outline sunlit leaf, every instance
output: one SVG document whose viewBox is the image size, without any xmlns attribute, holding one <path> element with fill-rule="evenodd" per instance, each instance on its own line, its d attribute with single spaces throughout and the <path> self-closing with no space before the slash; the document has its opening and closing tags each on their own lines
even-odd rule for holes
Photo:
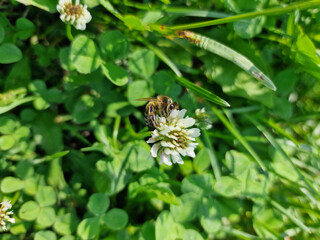
<svg viewBox="0 0 320 240">
<path fill-rule="evenodd" d="M 48 227 L 52 225 L 54 223 L 56 216 L 55 211 L 53 207 L 43 207 L 45 208 L 41 208 L 38 216 L 36 221 L 37 221 L 38 224 L 44 227 Z"/>
<path fill-rule="evenodd" d="M 241 20 L 234 23 L 234 28 L 238 35 L 243 38 L 253 38 L 253 37 L 261 32 L 265 21 L 265 17 L 261 16 L 262 17 L 251 18 L 253 19 Z"/>
<path fill-rule="evenodd" d="M 211 233 L 216 233 L 220 229 L 222 224 L 221 219 L 221 207 L 217 200 L 211 199 L 203 198 L 201 203 L 199 207 L 199 213 L 201 226 L 203 227 L 206 232 Z"/>
<path fill-rule="evenodd" d="M 99 231 L 99 219 L 98 217 L 95 217 L 91 218 L 86 218 L 81 221 L 77 228 L 77 233 L 80 237 L 82 239 L 90 239 L 96 237 Z"/>
<path fill-rule="evenodd" d="M 19 217 L 25 220 L 30 221 L 35 220 L 38 216 L 40 210 L 40 206 L 34 201 L 28 201 L 23 204 L 19 210 Z"/>
<path fill-rule="evenodd" d="M 46 230 L 42 230 L 44 231 L 40 231 L 35 234 L 34 240 L 56 240 L 57 238 L 56 234 L 52 231 Z"/>
<path fill-rule="evenodd" d="M 103 57 L 107 59 L 115 60 L 124 58 L 128 53 L 129 51 L 129 43 L 127 38 L 119 31 L 114 30 L 112 31 L 107 31 L 102 34 L 99 38 L 100 47 L 102 54 Z"/>
<path fill-rule="evenodd" d="M 170 211 L 175 221 L 180 222 L 185 222 L 194 220 L 197 217 L 198 213 L 198 207 L 200 203 L 200 195 L 197 194 L 193 192 L 189 192 L 191 193 L 186 193 L 180 196 L 178 199 L 179 204 L 177 205 L 171 205 L 170 207 Z"/>
<path fill-rule="evenodd" d="M 236 178 L 228 176 L 223 176 L 218 180 L 214 186 L 214 190 L 220 194 L 224 196 L 229 197 L 237 196 L 240 194 L 241 188 L 241 181 Z"/>
<path fill-rule="evenodd" d="M 41 9 L 44 10 L 51 12 L 56 12 L 56 8 L 57 2 L 54 0 L 16 0 L 19 2 L 26 5 L 32 5 Z"/>
<path fill-rule="evenodd" d="M 54 189 L 50 186 L 43 186 L 39 188 L 37 193 L 36 194 L 35 198 L 39 204 L 41 206 L 39 207 L 44 207 L 53 205 L 56 201 L 56 195 Z"/>
<path fill-rule="evenodd" d="M 78 35 L 73 41 L 71 45 L 70 54 L 70 58 L 71 62 L 80 73 L 88 74 L 94 71 L 99 67 L 100 63 L 100 56 L 98 50 L 95 45 L 95 44 L 92 39 L 84 35 Z"/>
<path fill-rule="evenodd" d="M 123 19 L 124 22 L 128 28 L 132 30 L 132 29 L 142 31 L 146 29 L 146 27 L 144 26 L 139 18 L 133 15 L 126 15 Z"/>
<path fill-rule="evenodd" d="M 145 105 L 145 101 L 134 101 L 137 99 L 141 98 L 145 98 L 152 97 L 153 94 L 152 94 L 150 86 L 148 82 L 144 80 L 139 80 L 132 82 L 128 87 L 127 94 L 128 92 L 128 99 L 131 104 L 135 106 L 138 106 Z"/>
<path fill-rule="evenodd" d="M 182 224 L 176 223 L 173 218 L 170 212 L 166 211 L 162 211 L 157 218 L 155 225 L 155 233 L 156 239 L 166 239 L 171 240 L 178 239 L 182 239 L 186 231 Z"/>
<path fill-rule="evenodd" d="M 57 216 L 56 220 L 53 226 L 54 231 L 62 235 L 69 235 L 73 233 L 76 229 L 79 223 L 77 217 L 72 213 L 66 213 L 66 214 L 59 216 Z"/>
<path fill-rule="evenodd" d="M 123 68 L 111 62 L 106 62 L 102 64 L 102 71 L 105 76 L 114 84 L 118 86 L 122 86 L 126 84 L 127 84 L 128 80 L 129 80 L 127 71 Z"/>
<path fill-rule="evenodd" d="M 23 189 L 24 185 L 24 182 L 19 179 L 14 177 L 9 176 L 4 178 L 3 178 L 1 182 L 1 191 L 5 193 L 10 193 Z"/>
<path fill-rule="evenodd" d="M 130 58 L 129 65 L 129 69 L 135 74 L 142 77 L 146 78 L 146 79 L 150 77 L 154 72 L 158 66 L 158 59 L 153 52 L 147 49 L 142 49 L 134 52 L 132 54 Z"/>
</svg>

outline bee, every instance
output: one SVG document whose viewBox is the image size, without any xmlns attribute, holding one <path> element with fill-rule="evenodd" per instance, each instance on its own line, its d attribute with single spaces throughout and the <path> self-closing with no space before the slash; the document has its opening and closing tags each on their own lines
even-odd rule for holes
<svg viewBox="0 0 320 240">
<path fill-rule="evenodd" d="M 142 98 L 134 100 L 136 101 L 148 101 L 148 103 L 146 106 L 145 118 L 146 124 L 149 128 L 151 130 L 155 129 L 156 128 L 158 124 L 157 122 L 156 115 L 167 118 L 170 114 L 173 109 L 179 109 L 179 106 L 177 102 L 173 102 L 173 101 L 170 97 L 162 95 L 159 95 L 155 98 Z"/>
</svg>

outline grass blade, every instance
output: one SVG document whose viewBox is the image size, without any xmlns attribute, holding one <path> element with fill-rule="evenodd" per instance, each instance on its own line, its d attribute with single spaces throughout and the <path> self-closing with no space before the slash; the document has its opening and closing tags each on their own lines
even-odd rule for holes
<svg viewBox="0 0 320 240">
<path fill-rule="evenodd" d="M 264 171 L 266 171 L 266 166 L 257 154 L 245 139 L 239 132 L 231 123 L 219 110 L 212 106 L 211 108 L 216 115 L 227 128 L 238 140 L 243 146 L 251 155 L 258 164 L 262 169 Z"/>
<path fill-rule="evenodd" d="M 144 44 L 158 56 L 164 63 L 168 65 L 171 69 L 178 77 L 182 77 L 182 74 L 175 64 L 172 62 L 170 58 L 168 58 L 166 54 L 158 48 L 141 38 L 138 38 L 138 40 L 142 42 Z"/>
<path fill-rule="evenodd" d="M 128 1 L 123 1 L 123 4 L 126 6 L 149 11 L 161 11 L 174 14 L 178 14 L 183 16 L 200 17 L 221 18 L 225 18 L 230 16 L 230 14 L 223 13 L 221 12 L 204 10 L 194 9 L 185 7 L 181 7 L 171 6 L 169 5 L 165 7 L 162 6 L 164 5 L 156 4 L 149 4 L 151 3 L 145 4 L 136 2 Z"/>
<path fill-rule="evenodd" d="M 222 229 L 229 234 L 234 236 L 238 238 L 238 239 L 249 240 L 270 240 L 270 238 L 263 238 L 256 236 L 253 235 L 234 228 L 232 228 L 228 226 L 223 226 Z"/>
<path fill-rule="evenodd" d="M 165 12 L 170 13 L 179 14 L 183 16 L 199 17 L 216 18 L 225 18 L 231 16 L 230 14 L 223 13 L 214 11 L 200 10 L 196 9 L 192 9 L 181 7 L 180 8 L 176 7 L 173 7 L 165 9 Z"/>
<path fill-rule="evenodd" d="M 9 111 L 22 104 L 32 101 L 36 99 L 36 97 L 32 96 L 28 96 L 30 97 L 26 97 L 21 99 L 16 100 L 8 105 L 6 106 L 0 107 L 0 114 L 2 114 Z"/>
<path fill-rule="evenodd" d="M 121 119 L 121 117 L 119 116 L 118 115 L 115 119 L 114 124 L 112 136 L 113 141 L 113 145 L 114 149 L 118 150 L 119 149 L 118 146 L 118 136 Z"/>
<path fill-rule="evenodd" d="M 260 16 L 278 15 L 290 12 L 292 12 L 298 9 L 318 8 L 320 4 L 320 0 L 312 0 L 314 1 L 295 2 L 297 3 L 288 4 L 288 5 L 284 7 L 280 6 L 281 7 L 275 7 L 258 11 L 241 14 L 220 19 L 213 20 L 195 23 L 188 24 L 184 24 L 170 27 L 171 30 L 187 29 L 191 29 L 211 26 L 233 22 L 244 19 L 248 19 Z"/>
<path fill-rule="evenodd" d="M 278 143 L 274 137 L 269 133 L 263 125 L 252 117 L 248 115 L 244 114 L 245 117 L 254 125 L 259 129 L 268 140 L 275 149 L 281 154 L 283 158 L 287 160 L 295 170 L 296 172 L 299 176 L 301 180 L 305 183 L 307 188 L 308 188 L 313 192 L 319 195 L 320 197 L 320 195 L 309 180 L 302 174 L 299 168 L 295 165 L 293 161 L 287 154 L 283 149 Z"/>
<path fill-rule="evenodd" d="M 151 44 L 145 41 L 141 38 L 138 38 L 138 40 L 145 44 L 148 48 L 154 52 L 163 62 L 167 64 L 176 75 L 176 81 L 180 83 L 183 86 L 192 91 L 196 94 L 207 100 L 220 105 L 228 107 L 230 106 L 230 104 L 224 100 L 207 90 L 198 86 L 186 79 L 182 77 L 182 74 L 176 66 L 171 60 L 171 59 L 166 56 L 165 53 L 158 48 Z"/>
<path fill-rule="evenodd" d="M 275 91 L 276 87 L 270 78 L 268 77 L 248 59 L 246 57 L 225 45 L 219 42 L 212 39 L 190 31 L 178 31 L 178 37 L 187 39 L 189 42 L 193 43 L 201 48 L 220 56 L 230 61 L 231 61 L 244 70 L 254 77 L 255 79 L 259 80 L 262 84 L 271 89 Z"/>
<path fill-rule="evenodd" d="M 284 136 L 290 140 L 297 146 L 299 146 L 299 144 L 297 140 L 288 133 L 285 131 L 272 120 L 264 120 L 262 121 L 266 123 L 271 127 L 275 130 L 275 131 Z"/>
<path fill-rule="evenodd" d="M 202 133 L 204 141 L 204 144 L 205 146 L 208 150 L 211 166 L 212 166 L 215 177 L 218 181 L 221 177 L 221 172 L 219 164 L 213 148 L 212 145 L 210 138 L 209 138 L 207 130 L 203 129 L 202 128 Z"/>
<path fill-rule="evenodd" d="M 230 107 L 230 104 L 226 101 L 209 91 L 201 87 L 182 77 L 176 77 L 175 80 L 183 86 L 195 93 L 197 95 L 207 100 L 225 107 Z"/>
<path fill-rule="evenodd" d="M 117 11 L 109 1 L 105 0 L 99 0 L 99 1 L 102 6 L 116 17 L 122 21 L 123 20 L 123 16 Z"/>
<path fill-rule="evenodd" d="M 290 213 L 288 210 L 283 207 L 278 203 L 275 201 L 271 199 L 267 200 L 269 201 L 271 205 L 285 215 L 293 222 L 298 226 L 305 231 L 310 233 L 311 232 L 309 228 L 301 221 Z"/>
</svg>

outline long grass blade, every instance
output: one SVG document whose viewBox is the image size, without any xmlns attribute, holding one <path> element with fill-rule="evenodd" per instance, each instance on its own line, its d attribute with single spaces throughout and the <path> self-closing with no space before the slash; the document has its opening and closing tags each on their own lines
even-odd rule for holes
<svg viewBox="0 0 320 240">
<path fill-rule="evenodd" d="M 145 4 L 136 2 L 128 1 L 123 1 L 123 4 L 126 6 L 149 11 L 163 11 L 168 13 L 177 14 L 184 16 L 199 17 L 222 18 L 225 18 L 230 16 L 230 14 L 223 13 L 221 12 L 195 9 L 183 7 L 169 6 L 171 5 L 164 7 L 163 5 L 157 4 Z"/>
<path fill-rule="evenodd" d="M 115 119 L 114 124 L 112 136 L 113 141 L 113 145 L 114 149 L 118 150 L 119 149 L 118 146 L 118 136 L 121 119 L 121 117 L 119 116 L 118 115 Z"/>
<path fill-rule="evenodd" d="M 248 19 L 260 16 L 278 15 L 295 11 L 295 10 L 299 9 L 301 10 L 311 8 L 318 8 L 320 4 L 320 0 L 314 0 L 312 1 L 306 1 L 298 2 L 286 5 L 286 6 L 275 7 L 258 11 L 241 14 L 236 15 L 225 18 L 195 23 L 178 25 L 170 27 L 171 30 L 187 29 L 191 29 L 203 27 L 213 26 L 215 25 L 228 23 L 238 21 L 244 19 Z"/>
<path fill-rule="evenodd" d="M 223 44 L 210 38 L 201 35 L 190 31 L 178 31 L 178 37 L 187 39 L 190 42 L 208 51 L 218 55 L 234 63 L 241 68 L 247 72 L 264 85 L 269 88 L 275 91 L 276 87 L 270 78 L 268 77 L 258 68 L 247 58 L 234 50 Z"/>
<path fill-rule="evenodd" d="M 207 100 L 222 106 L 229 107 L 230 107 L 230 104 L 228 102 L 217 96 L 211 92 L 201 87 L 182 77 L 176 77 L 175 80 L 183 86 L 195 93 L 197 95 Z"/>
<path fill-rule="evenodd" d="M 258 155 L 249 144 L 246 140 L 239 132 L 231 123 L 219 110 L 212 106 L 211 108 L 216 115 L 220 120 L 226 127 L 238 140 L 243 146 L 251 155 L 258 164 L 262 169 L 264 171 L 266 171 L 266 167 L 265 165 Z"/>
<path fill-rule="evenodd" d="M 167 64 L 176 75 L 176 81 L 180 83 L 183 86 L 192 91 L 196 94 L 205 99 L 214 103 L 224 106 L 229 107 L 230 105 L 228 102 L 219 97 L 207 90 L 203 88 L 198 86 L 186 79 L 182 77 L 182 73 L 180 71 L 167 55 L 160 49 L 149 43 L 145 41 L 141 38 L 136 38 L 143 43 L 151 50 L 166 64 Z"/>
<path fill-rule="evenodd" d="M 264 120 L 262 121 L 266 123 L 271 127 L 275 130 L 275 131 L 284 136 L 290 140 L 297 146 L 299 146 L 299 143 L 295 138 L 285 131 L 278 125 L 272 120 Z"/>
<path fill-rule="evenodd" d="M 165 12 L 170 13 L 179 14 L 183 16 L 199 17 L 216 18 L 225 18 L 231 16 L 230 14 L 223 13 L 214 11 L 210 11 L 194 9 L 185 8 L 179 7 L 181 8 L 176 7 L 173 7 L 165 9 Z"/>
<path fill-rule="evenodd" d="M 238 238 L 238 239 L 249 240 L 272 240 L 269 238 L 263 238 L 256 236 L 250 234 L 246 232 L 244 232 L 240 230 L 226 226 L 223 226 L 222 229 L 229 234 L 234 236 Z"/>
<path fill-rule="evenodd" d="M 254 125 L 259 129 L 271 144 L 282 156 L 285 159 L 289 162 L 299 176 L 301 180 L 305 183 L 306 187 L 310 189 L 313 192 L 319 195 L 320 197 L 320 195 L 309 180 L 302 174 L 299 168 L 295 165 L 293 161 L 287 154 L 279 144 L 276 140 L 270 133 L 262 124 L 252 117 L 246 114 L 243 115 Z"/>
<path fill-rule="evenodd" d="M 216 179 L 219 180 L 221 177 L 221 172 L 220 168 L 219 163 L 215 154 L 215 152 L 212 146 L 212 144 L 207 131 L 204 129 L 202 129 L 202 133 L 204 141 L 204 144 L 205 146 L 208 150 L 210 162 L 213 169 L 214 174 Z"/>
<path fill-rule="evenodd" d="M 270 204 L 275 208 L 279 210 L 279 211 L 285 215 L 293 222 L 298 226 L 305 231 L 310 233 L 311 232 L 309 228 L 301 221 L 293 215 L 286 209 L 280 205 L 280 204 L 275 201 L 271 199 L 269 199 Z"/>
<path fill-rule="evenodd" d="M 234 137 L 230 135 L 230 136 L 223 134 L 225 133 L 217 132 L 212 132 L 208 133 L 209 135 L 210 136 L 215 137 L 213 138 L 218 138 L 226 140 L 234 140 Z M 261 137 L 255 136 L 243 136 L 244 139 L 249 142 L 263 143 L 267 143 L 267 140 L 265 139 L 261 139 Z"/>
<path fill-rule="evenodd" d="M 108 0 L 99 0 L 99 1 L 102 6 L 116 17 L 122 21 L 123 20 L 123 16 L 118 12 Z"/>
</svg>

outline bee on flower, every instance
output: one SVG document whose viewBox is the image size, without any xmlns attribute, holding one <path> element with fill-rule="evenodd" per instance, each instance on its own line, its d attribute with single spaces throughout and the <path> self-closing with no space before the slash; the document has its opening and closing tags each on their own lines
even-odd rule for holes
<svg viewBox="0 0 320 240">
<path fill-rule="evenodd" d="M 76 0 L 75 4 L 72 3 L 72 0 L 59 0 L 59 2 L 56 8 L 57 10 L 60 14 L 60 19 L 64 22 L 70 24 L 72 24 L 76 29 L 81 30 L 85 30 L 86 26 L 87 23 L 91 21 L 92 18 L 90 13 L 87 9 L 87 6 L 85 5 L 80 4 L 79 0 Z"/>
<path fill-rule="evenodd" d="M 153 143 L 151 150 L 151 156 L 155 158 L 159 153 L 160 159 L 160 164 L 164 163 L 165 164 L 171 166 L 173 161 L 173 163 L 183 164 L 184 162 L 181 156 L 188 156 L 194 158 L 195 154 L 194 150 L 198 144 L 195 142 L 195 138 L 200 136 L 200 130 L 197 128 L 189 128 L 195 124 L 195 119 L 188 117 L 184 117 L 186 110 L 184 109 L 181 110 L 173 109 L 168 117 L 160 117 L 158 114 L 156 117 L 157 123 L 155 128 L 152 133 L 152 137 L 147 140 L 147 143 Z"/>
<path fill-rule="evenodd" d="M 4 200 L 4 201 L 0 203 L 1 204 L 0 211 L 0 230 L 5 231 L 7 230 L 6 226 L 6 222 L 15 223 L 15 219 L 8 216 L 13 214 L 13 211 L 6 211 L 12 208 L 10 201 Z"/>
</svg>

